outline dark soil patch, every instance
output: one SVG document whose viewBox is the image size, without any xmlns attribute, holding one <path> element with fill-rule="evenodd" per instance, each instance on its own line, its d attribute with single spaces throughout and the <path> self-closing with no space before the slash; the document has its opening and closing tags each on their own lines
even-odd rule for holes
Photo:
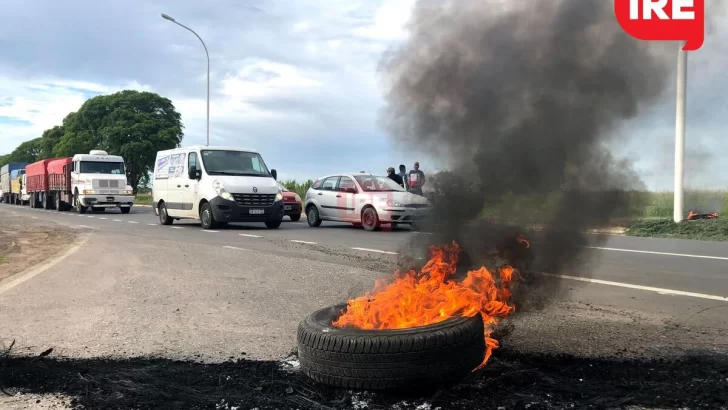
<svg viewBox="0 0 728 410">
<path fill-rule="evenodd" d="M 365 401 L 367 409 L 449 409 L 564 409 L 643 408 L 698 408 L 715 409 L 728 408 L 728 356 L 699 354 L 675 360 L 635 360 L 589 359 L 566 356 L 557 357 L 516 353 L 503 349 L 494 356 L 484 370 L 474 374 L 455 387 L 411 396 L 346 391 L 328 388 L 312 382 L 298 371 L 284 369 L 281 362 L 240 360 L 219 364 L 208 364 L 161 359 L 139 358 L 124 360 L 61 360 L 48 357 L 38 360 L 32 357 L 12 357 L 4 359 L 0 368 L 0 389 L 7 394 L 27 393 L 60 394 L 72 397 L 71 406 L 78 409 L 163 408 L 186 409 L 280 409 L 353 409 Z"/>
</svg>

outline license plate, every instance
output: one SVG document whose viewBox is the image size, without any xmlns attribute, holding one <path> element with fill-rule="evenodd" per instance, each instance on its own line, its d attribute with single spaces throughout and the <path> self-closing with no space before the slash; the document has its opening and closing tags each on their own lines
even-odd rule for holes
<svg viewBox="0 0 728 410">
<path fill-rule="evenodd" d="M 250 214 L 261 215 L 259 214 L 264 214 L 264 210 L 262 209 L 250 209 L 249 212 Z"/>
<path fill-rule="evenodd" d="M 108 197 L 106 198 L 107 202 L 114 202 L 114 197 Z"/>
<path fill-rule="evenodd" d="M 290 205 L 284 205 L 284 210 L 292 210 L 292 206 Z"/>
</svg>

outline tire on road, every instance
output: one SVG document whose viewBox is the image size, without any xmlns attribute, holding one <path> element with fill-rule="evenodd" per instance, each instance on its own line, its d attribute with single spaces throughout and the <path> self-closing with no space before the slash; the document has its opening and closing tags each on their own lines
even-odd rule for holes
<svg viewBox="0 0 728 410">
<path fill-rule="evenodd" d="M 309 226 L 313 227 L 317 227 L 321 225 L 322 221 L 321 219 L 317 208 L 316 205 L 309 205 L 307 209 L 306 210 L 307 219 Z"/>
<path fill-rule="evenodd" d="M 208 230 L 217 228 L 218 224 L 214 217 L 211 206 L 207 201 L 201 206 L 200 213 L 200 219 L 202 228 Z"/>
<path fill-rule="evenodd" d="M 169 217 L 168 213 L 167 212 L 166 204 L 164 202 L 160 202 L 158 206 L 158 213 L 160 224 L 165 225 L 172 225 L 173 223 L 173 218 Z"/>
<path fill-rule="evenodd" d="M 301 214 L 291 214 L 293 215 L 289 215 L 291 221 L 296 222 L 300 220 L 301 216 Z"/>
<path fill-rule="evenodd" d="M 380 229 L 381 225 L 378 215 L 376 211 L 373 207 L 369 206 L 364 208 L 361 214 L 361 222 L 365 230 L 370 231 L 374 231 Z"/>
<path fill-rule="evenodd" d="M 306 317 L 297 328 L 298 354 L 302 372 L 315 381 L 340 388 L 377 390 L 400 390 L 421 389 L 425 386 L 444 386 L 456 383 L 469 374 L 483 362 L 485 351 L 484 326 L 480 314 L 470 318 L 456 317 L 436 324 L 408 329 L 380 330 L 366 330 L 351 328 L 336 328 L 331 323 L 344 309 L 346 305 L 338 305 L 319 310 Z"/>
</svg>

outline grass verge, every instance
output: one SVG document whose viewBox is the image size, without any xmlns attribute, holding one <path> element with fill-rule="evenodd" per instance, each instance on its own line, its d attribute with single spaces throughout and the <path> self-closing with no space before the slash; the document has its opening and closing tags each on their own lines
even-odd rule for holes
<svg viewBox="0 0 728 410">
<path fill-rule="evenodd" d="M 728 241 L 728 220 L 722 219 L 686 221 L 675 223 L 672 219 L 664 218 L 659 219 L 645 219 L 635 220 L 628 228 L 625 234 L 632 236 L 683 239 L 690 239 L 714 241 Z"/>
</svg>

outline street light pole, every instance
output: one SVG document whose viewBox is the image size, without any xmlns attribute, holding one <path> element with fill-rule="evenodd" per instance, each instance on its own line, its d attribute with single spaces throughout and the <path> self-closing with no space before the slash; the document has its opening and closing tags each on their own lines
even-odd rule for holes
<svg viewBox="0 0 728 410">
<path fill-rule="evenodd" d="M 687 52 L 682 49 L 684 42 L 679 42 L 678 58 L 677 63 L 677 79 L 676 112 L 675 147 L 674 188 L 674 221 L 677 223 L 683 221 L 684 205 L 684 159 L 685 137 L 686 115 L 686 97 L 687 75 Z"/>
<path fill-rule="evenodd" d="M 209 146 L 209 136 L 210 122 L 209 118 L 210 96 L 210 63 L 208 50 L 204 42 L 198 34 L 194 31 L 188 27 L 178 22 L 173 18 L 165 14 L 160 14 L 163 18 L 172 22 L 188 30 L 194 34 L 198 38 L 202 44 L 205 50 L 207 58 L 207 135 L 206 146 Z"/>
</svg>

